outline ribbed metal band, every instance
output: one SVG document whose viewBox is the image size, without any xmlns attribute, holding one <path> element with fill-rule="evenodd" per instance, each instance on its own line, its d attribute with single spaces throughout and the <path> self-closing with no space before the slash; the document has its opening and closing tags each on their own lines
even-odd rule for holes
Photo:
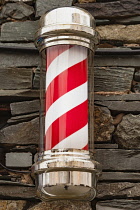
<svg viewBox="0 0 140 210">
<path fill-rule="evenodd" d="M 51 11 L 45 14 L 40 20 L 40 27 L 36 34 L 35 40 L 35 44 L 39 51 L 41 52 L 44 48 L 56 45 L 67 44 L 78 45 L 86 47 L 94 51 L 96 46 L 99 42 L 99 35 L 95 30 L 95 21 L 92 15 L 91 14 L 84 10 L 79 8 L 73 7 L 61 7 L 63 8 L 58 8 Z M 65 12 L 65 18 L 62 17 Z"/>
</svg>

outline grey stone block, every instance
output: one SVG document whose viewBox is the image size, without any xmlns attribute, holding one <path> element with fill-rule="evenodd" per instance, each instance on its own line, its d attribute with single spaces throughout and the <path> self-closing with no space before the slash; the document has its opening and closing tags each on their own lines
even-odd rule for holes
<svg viewBox="0 0 140 210">
<path fill-rule="evenodd" d="M 140 201 L 138 200 L 129 200 L 127 199 L 123 200 L 125 199 L 122 199 L 118 200 L 111 200 L 101 201 L 97 202 L 96 209 L 97 210 L 136 210 L 140 209 Z"/>
<path fill-rule="evenodd" d="M 4 23 L 1 28 L 1 34 L 0 41 L 11 42 L 16 42 L 20 41 L 29 42 L 34 41 L 35 34 L 38 28 L 38 21 L 26 21 L 22 22 L 12 22 Z"/>
<path fill-rule="evenodd" d="M 68 6 L 72 6 L 73 0 L 58 0 L 60 1 L 56 0 L 58 1 L 54 0 L 36 0 L 36 15 L 37 17 L 41 16 L 47 12 L 48 11 L 55 8 L 60 7 Z"/>
<path fill-rule="evenodd" d="M 5 52 L 4 50 L 0 51 L 0 60 L 1 68 L 14 67 L 26 67 L 24 66 L 29 67 L 38 66 L 40 62 L 40 58 L 38 52 L 32 53 L 34 52 L 29 51 L 27 52 L 15 50 L 14 49 L 12 50 L 8 50 L 8 53 L 5 49 Z"/>
<path fill-rule="evenodd" d="M 118 143 L 121 148 L 130 149 L 140 149 L 140 115 L 135 115 L 129 114 L 124 116 L 122 122 L 118 125 L 115 133 L 114 134 L 114 140 Z"/>
<path fill-rule="evenodd" d="M 98 105 L 104 106 L 106 107 L 114 113 L 118 114 L 119 113 L 128 113 L 139 114 L 140 112 L 140 101 L 132 101 L 128 102 L 124 101 L 96 101 L 95 104 Z"/>
<path fill-rule="evenodd" d="M 112 66 L 119 67 L 140 67 L 140 56 L 138 55 L 133 56 L 129 55 L 123 56 L 125 55 L 119 56 L 121 55 L 116 56 L 112 56 L 110 55 L 108 56 L 95 56 L 95 60 L 94 65 L 98 67 L 106 67 L 104 66 L 110 67 L 108 66 L 114 67 Z"/>
<path fill-rule="evenodd" d="M 39 110 L 39 105 L 40 107 L 39 100 L 34 100 L 32 101 L 27 101 L 12 103 L 10 105 L 11 110 L 11 114 L 14 116 L 16 115 L 20 115 L 30 113 L 38 112 Z"/>
<path fill-rule="evenodd" d="M 34 9 L 33 7 L 23 3 L 24 2 L 19 2 L 17 3 L 8 3 L 3 6 L 0 14 L 0 18 L 8 19 L 6 18 L 8 18 L 20 20 L 21 19 L 26 19 L 33 14 L 34 14 Z"/>
<path fill-rule="evenodd" d="M 136 16 L 140 14 L 140 4 L 139 0 L 122 0 L 120 1 L 102 2 L 89 3 L 91 4 L 87 3 L 79 4 L 81 3 L 76 3 L 75 6 L 80 7 L 84 9 L 85 9 L 91 13 L 94 17 L 104 19 L 108 18 L 112 20 L 112 18 L 120 17 L 118 18 Z"/>
<path fill-rule="evenodd" d="M 0 130 L 0 143 L 11 144 L 25 145 L 30 144 L 38 144 L 39 142 L 39 120 L 40 119 L 36 118 L 30 121 L 21 123 L 14 125 L 9 126 L 4 128 L 5 129 Z"/>
<path fill-rule="evenodd" d="M 101 92 L 99 91 L 108 92 L 113 92 L 117 91 L 122 92 L 126 92 L 130 90 L 134 72 L 134 68 L 127 68 L 115 67 L 117 68 L 109 67 L 105 67 L 101 68 L 95 68 L 95 74 L 94 78 L 95 84 L 95 92 Z"/>
<path fill-rule="evenodd" d="M 95 155 L 95 159 L 100 163 L 102 164 L 103 170 L 112 171 L 139 171 L 140 169 L 139 159 L 140 157 L 140 150 L 135 150 L 117 149 L 96 149 Z"/>
<path fill-rule="evenodd" d="M 32 164 L 32 154 L 28 152 L 29 153 L 23 153 L 25 152 L 21 153 L 12 152 L 10 153 L 6 153 L 6 166 L 9 167 L 22 167 L 20 168 L 25 167 L 30 167 Z"/>
<path fill-rule="evenodd" d="M 1 68 L 0 66 L 0 89 L 2 90 L 23 89 L 28 89 L 32 87 L 32 74 L 33 70 L 30 68 Z"/>
</svg>

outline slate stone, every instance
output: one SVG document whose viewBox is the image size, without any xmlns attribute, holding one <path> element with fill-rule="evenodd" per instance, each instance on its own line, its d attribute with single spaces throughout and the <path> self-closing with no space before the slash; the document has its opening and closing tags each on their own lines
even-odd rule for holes
<svg viewBox="0 0 140 210">
<path fill-rule="evenodd" d="M 0 200 L 0 204 L 1 210 L 23 210 L 25 208 L 27 201 L 19 200 L 18 201 L 14 200 Z"/>
<path fill-rule="evenodd" d="M 95 152 L 95 158 L 102 166 L 103 170 L 112 171 L 139 171 L 140 169 L 139 159 L 140 157 L 140 150 L 135 150 L 117 149 L 96 149 Z"/>
<path fill-rule="evenodd" d="M 68 6 L 72 6 L 73 0 L 58 0 L 60 1 L 52 0 L 36 0 L 36 17 L 42 16 L 44 14 L 48 11 L 55 8 L 60 7 Z"/>
<path fill-rule="evenodd" d="M 114 198 L 119 197 L 123 199 L 124 198 L 128 198 L 139 197 L 140 193 L 140 183 L 136 183 L 122 182 L 115 182 L 111 183 L 98 183 L 97 188 L 97 198 L 104 199 L 110 199 Z"/>
<path fill-rule="evenodd" d="M 0 188 L 1 186 L 0 194 L 0 198 L 5 199 L 3 198 L 8 199 L 13 199 L 11 200 L 17 199 L 15 200 L 20 199 L 24 200 L 27 199 L 34 199 L 36 198 L 35 191 L 36 193 L 35 187 L 30 187 L 20 186 L 16 186 L 12 185 L 14 186 L 8 185 L 1 185 Z"/>
<path fill-rule="evenodd" d="M 2 90 L 23 89 L 28 89 L 32 87 L 32 74 L 33 70 L 30 68 L 1 68 L 0 66 L 0 89 Z"/>
<path fill-rule="evenodd" d="M 124 17 L 129 17 L 133 16 L 138 15 L 140 14 L 140 4 L 139 0 L 122 0 L 120 1 L 102 2 L 88 3 L 84 3 L 82 4 L 76 3 L 75 6 L 80 7 L 87 10 L 87 11 L 91 13 L 94 17 L 100 19 L 98 18 L 104 19 L 109 18 L 112 20 L 113 18 Z M 105 9 L 106 8 L 108 9 Z"/>
<path fill-rule="evenodd" d="M 104 106 L 108 108 L 110 110 L 115 114 L 124 113 L 128 113 L 139 114 L 140 112 L 140 101 L 129 102 L 121 101 L 96 101 L 95 104 L 98 105 Z"/>
<path fill-rule="evenodd" d="M 34 73 L 33 84 L 33 88 L 38 89 L 40 88 L 40 67 L 37 67 Z"/>
<path fill-rule="evenodd" d="M 0 18 L 4 18 L 5 19 L 10 18 L 18 20 L 25 19 L 26 19 L 32 15 L 34 14 L 34 9 L 33 7 L 26 4 L 22 2 L 17 2 L 19 3 L 8 3 L 3 6 L 0 14 Z"/>
<path fill-rule="evenodd" d="M 116 142 L 118 143 L 120 148 L 131 149 L 140 149 L 140 115 L 135 115 L 129 114 L 124 116 L 122 121 L 117 127 L 116 132 L 115 132 L 113 137 Z"/>
<path fill-rule="evenodd" d="M 140 202 L 139 200 L 135 200 L 121 199 L 117 200 L 113 199 L 115 200 L 111 200 L 101 201 L 97 202 L 96 209 L 97 210 L 136 210 L 140 209 Z"/>
<path fill-rule="evenodd" d="M 136 82 L 140 82 L 140 69 L 136 71 L 134 75 L 134 79 Z"/>
<path fill-rule="evenodd" d="M 113 66 L 116 67 L 138 67 L 140 66 L 139 59 L 140 61 L 140 56 L 138 55 L 132 55 L 134 56 L 128 55 L 120 55 L 116 56 L 110 55 L 104 56 L 104 57 L 100 55 L 101 56 L 95 56 L 94 65 L 97 67 L 110 67 L 108 66 L 113 67 Z"/>
<path fill-rule="evenodd" d="M 18 153 L 16 152 L 9 152 L 11 153 L 6 153 L 6 166 L 9 167 L 22 167 L 20 168 L 25 167 L 30 167 L 32 164 L 32 154 L 29 152 L 25 152 L 27 153 L 23 152 Z"/>
<path fill-rule="evenodd" d="M 109 110 L 107 108 L 103 107 L 99 107 L 95 106 L 94 109 L 94 138 L 95 142 L 106 142 L 111 141 L 112 134 L 114 130 L 113 121 L 113 119 L 111 115 Z"/>
<path fill-rule="evenodd" d="M 125 25 L 129 24 L 133 25 L 134 24 L 139 24 L 140 22 L 140 16 L 136 16 L 127 18 L 119 19 L 121 18 L 114 20 L 115 23 L 122 24 L 127 24 Z"/>
<path fill-rule="evenodd" d="M 28 121 L 35 118 L 39 116 L 39 112 L 35 113 L 29 114 L 26 114 L 18 116 L 14 116 L 9 119 L 8 119 L 7 123 L 10 124 L 16 124 L 22 122 Z"/>
<path fill-rule="evenodd" d="M 127 25 L 111 24 L 113 25 L 97 26 L 96 29 L 99 33 L 101 37 L 101 40 L 119 41 L 119 40 L 124 42 L 125 43 L 135 43 L 140 44 L 139 32 L 140 30 L 140 24 L 132 25 Z M 115 34 L 114 32 L 115 30 Z"/>
<path fill-rule="evenodd" d="M 20 123 L 16 125 L 12 125 L 4 128 L 0 130 L 0 143 L 7 144 L 17 144 L 21 145 L 32 144 L 38 144 L 39 142 L 39 120 L 40 119 L 36 118 L 32 120 L 27 122 Z"/>
<path fill-rule="evenodd" d="M 95 146 L 94 144 L 95 149 L 118 149 L 118 144 L 104 143 L 96 143 L 95 141 Z"/>
<path fill-rule="evenodd" d="M 135 182 L 133 181 L 139 182 L 140 180 L 140 173 L 138 172 L 139 173 L 127 172 L 102 172 L 102 174 L 99 178 L 99 181 L 105 181 L 103 182 L 108 181 L 124 181 Z"/>
<path fill-rule="evenodd" d="M 140 94 L 131 93 L 129 94 L 119 94 L 119 91 L 118 94 L 116 93 L 108 95 L 109 94 L 104 93 L 103 95 L 95 93 L 94 98 L 95 101 L 140 101 Z"/>
<path fill-rule="evenodd" d="M 33 3 L 33 0 L 20 0 L 21 2 L 28 3 Z M 6 3 L 7 2 L 19 2 L 19 0 L 2 0 Z"/>
<path fill-rule="evenodd" d="M 31 101 L 25 101 L 21 102 L 13 103 L 10 104 L 11 112 L 11 113 L 13 116 L 18 115 L 20 115 L 30 113 L 38 112 L 39 111 L 40 103 L 39 105 L 39 100 L 35 100 Z"/>
<path fill-rule="evenodd" d="M 30 51 L 26 52 L 21 50 L 12 49 L 14 50 L 1 50 L 0 53 L 0 58 L 1 68 L 14 67 L 34 67 L 38 66 L 40 62 L 40 58 L 38 52 L 34 52 L 34 53 Z"/>
<path fill-rule="evenodd" d="M 35 206 L 32 206 L 34 207 L 27 209 L 30 210 L 48 210 L 52 209 L 59 210 L 63 209 L 64 210 L 69 210 L 67 209 L 76 210 L 80 209 L 83 210 L 92 210 L 91 207 L 90 202 L 74 201 L 70 201 L 66 200 L 68 201 L 62 200 L 64 201 L 60 201 L 44 202 L 40 203 Z"/>
<path fill-rule="evenodd" d="M 96 2 L 96 0 L 78 0 L 78 3 L 87 3 Z"/>
<path fill-rule="evenodd" d="M 0 101 L 4 101 L 5 98 L 5 101 L 11 102 L 16 101 L 20 99 L 21 100 L 28 100 L 26 99 L 30 100 L 39 98 L 39 91 L 37 90 L 26 89 L 26 90 L 25 89 L 21 90 L 0 90 Z"/>
<path fill-rule="evenodd" d="M 135 93 L 140 93 L 140 83 L 136 83 L 133 87 L 132 85 L 132 91 Z"/>
<path fill-rule="evenodd" d="M 1 28 L 1 34 L 0 41 L 11 42 L 19 42 L 17 41 L 29 42 L 34 41 L 35 34 L 38 28 L 38 21 L 26 21 L 22 22 L 12 22 L 4 23 Z"/>
<path fill-rule="evenodd" d="M 95 92 L 101 92 L 99 91 L 108 92 L 113 92 L 117 91 L 122 92 L 126 92 L 130 90 L 134 72 L 134 68 L 130 68 L 112 67 L 102 67 L 98 68 L 95 68 L 94 80 Z"/>
</svg>

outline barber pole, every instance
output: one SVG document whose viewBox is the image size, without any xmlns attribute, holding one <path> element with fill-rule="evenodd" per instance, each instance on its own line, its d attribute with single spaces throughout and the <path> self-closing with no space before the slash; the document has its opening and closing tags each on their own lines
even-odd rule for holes
<svg viewBox="0 0 140 210">
<path fill-rule="evenodd" d="M 40 27 L 36 35 L 36 40 L 35 42 L 42 56 L 42 65 L 40 73 L 40 102 L 41 106 L 40 111 L 40 137 L 39 152 L 36 158 L 35 163 L 32 168 L 36 182 L 38 196 L 43 200 L 73 199 L 74 200 L 92 200 L 96 195 L 96 186 L 98 177 L 101 171 L 100 164 L 94 160 L 93 136 L 90 131 L 93 126 L 92 117 L 88 108 L 91 103 L 91 96 L 89 96 L 88 72 L 89 64 L 89 54 L 93 58 L 93 53 L 98 42 L 98 35 L 95 29 L 94 18 L 84 10 L 74 7 L 61 7 L 53 10 L 45 14 L 40 21 Z"/>
<path fill-rule="evenodd" d="M 72 148 L 79 149 L 87 149 L 88 143 L 88 102 L 87 73 L 87 49 L 81 46 L 71 45 L 58 45 L 46 49 L 46 104 L 45 127 L 45 150 L 56 149 Z"/>
</svg>

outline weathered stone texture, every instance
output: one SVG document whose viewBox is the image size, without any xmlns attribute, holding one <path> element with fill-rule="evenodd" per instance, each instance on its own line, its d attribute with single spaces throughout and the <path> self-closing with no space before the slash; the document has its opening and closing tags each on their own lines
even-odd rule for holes
<svg viewBox="0 0 140 210">
<path fill-rule="evenodd" d="M 79 210 L 77 209 L 84 210 L 92 210 L 90 204 L 90 202 L 85 202 L 77 201 L 73 202 L 75 201 L 54 201 L 52 202 L 46 202 L 46 203 L 44 202 L 40 203 L 37 205 L 31 208 L 28 209 L 31 210 L 49 210 L 51 209 L 60 210 L 64 209 L 62 210 L 70 210 L 68 209 L 75 210 Z"/>
<path fill-rule="evenodd" d="M 1 188 L 0 193 L 0 198 L 16 199 L 34 199 L 36 198 L 35 191 L 36 193 L 35 188 L 35 187 L 20 186 L 6 185 L 1 185 L 0 188 Z"/>
<path fill-rule="evenodd" d="M 140 14 L 140 4 L 139 0 L 123 0 L 119 1 L 114 1 L 101 3 L 99 2 L 93 3 L 87 4 L 89 3 L 81 4 L 74 4 L 77 6 L 87 10 L 88 11 L 96 18 L 110 18 L 110 19 L 118 17 L 125 17 L 123 16 L 129 17 L 133 16 L 138 15 Z"/>
<path fill-rule="evenodd" d="M 140 82 L 140 69 L 139 69 L 135 72 L 134 76 L 134 80 L 137 82 Z"/>
<path fill-rule="evenodd" d="M 103 107 L 99 107 L 95 106 L 94 109 L 94 118 L 95 122 L 94 127 L 94 140 L 98 142 L 111 141 L 112 134 L 114 130 L 113 122 L 113 118 L 111 116 L 110 112 L 107 108 Z"/>
<path fill-rule="evenodd" d="M 110 110 L 116 114 L 121 113 L 128 113 L 139 114 L 140 112 L 140 101 L 131 102 L 130 100 L 130 102 L 120 101 L 96 101 L 95 104 L 98 105 L 104 106 L 108 108 Z"/>
<path fill-rule="evenodd" d="M 6 153 L 6 166 L 11 167 L 28 167 L 32 165 L 32 154 L 28 152 L 28 153 L 23 152 L 23 153 L 12 152 L 10 153 Z"/>
<path fill-rule="evenodd" d="M 106 67 L 104 66 L 110 67 L 108 66 L 114 67 L 112 66 L 117 67 L 115 66 L 120 67 L 140 67 L 140 61 L 139 63 L 140 57 L 139 55 L 132 56 L 130 55 L 123 56 L 125 55 L 120 56 L 122 55 L 115 56 L 111 55 L 107 55 L 109 56 L 95 56 L 95 66 L 100 67 Z"/>
<path fill-rule="evenodd" d="M 0 96 L 3 97 L 8 98 L 9 101 L 12 101 L 16 99 L 17 98 L 22 98 L 24 101 L 26 97 L 27 100 L 28 99 L 32 99 L 39 98 L 39 91 L 37 90 L 30 90 L 32 89 L 27 90 L 23 89 L 24 90 L 0 90 Z"/>
<path fill-rule="evenodd" d="M 96 2 L 96 0 L 78 0 L 78 3 L 87 3 Z"/>
<path fill-rule="evenodd" d="M 139 171 L 140 169 L 139 159 L 140 157 L 140 150 L 135 150 L 111 149 L 96 149 L 95 156 L 95 157 L 98 162 L 102 164 L 103 170 L 114 171 Z"/>
<path fill-rule="evenodd" d="M 31 120 L 39 116 L 39 112 L 35 112 L 37 113 L 25 114 L 18 116 L 14 116 L 9 119 L 8 119 L 7 123 L 10 124 L 15 124 L 27 121 Z"/>
<path fill-rule="evenodd" d="M 38 144 L 39 136 L 39 120 L 40 119 L 36 118 L 28 122 L 26 122 L 20 123 L 16 125 L 12 125 L 5 128 L 0 131 L 0 143 L 7 144 L 5 143 L 14 144 L 22 144 L 20 145 L 29 144 Z"/>
<path fill-rule="evenodd" d="M 109 200 L 97 202 L 96 209 L 97 210 L 136 210 L 140 209 L 140 201 L 138 200 L 129 200 L 125 199 L 127 200 L 119 199 L 121 200 Z"/>
<path fill-rule="evenodd" d="M 26 205 L 26 201 L 21 200 L 15 201 L 17 200 L 0 200 L 0 210 L 23 210 L 24 209 Z"/>
<path fill-rule="evenodd" d="M 26 21 L 22 22 L 12 22 L 4 23 L 1 28 L 1 34 L 0 41 L 12 42 L 12 41 L 16 42 L 21 41 L 26 42 L 33 41 L 34 39 L 35 34 L 38 28 L 38 21 Z"/>
<path fill-rule="evenodd" d="M 130 25 L 135 24 L 139 24 L 140 22 L 140 16 L 135 16 L 133 17 L 125 18 L 121 19 L 117 19 L 113 21 L 116 23 L 121 24 L 132 24 Z"/>
<path fill-rule="evenodd" d="M 29 67 L 38 66 L 40 62 L 40 61 L 38 53 L 36 53 L 30 52 L 26 53 L 22 51 L 8 50 L 8 52 L 6 51 L 1 51 L 0 54 L 0 59 L 1 69 L 2 67 L 4 68 L 11 67 L 9 68 L 14 67 L 26 67 L 24 66 Z"/>
<path fill-rule="evenodd" d="M 4 90 L 21 89 L 28 89 L 32 87 L 32 69 L 26 68 L 0 68 L 0 89 Z"/>
<path fill-rule="evenodd" d="M 140 28 L 140 24 L 134 25 L 127 25 L 129 26 L 123 25 L 115 25 L 115 24 L 113 25 L 99 26 L 96 28 L 100 35 L 102 40 L 112 40 L 117 41 L 119 40 L 124 42 L 125 43 L 136 43 L 140 44 L 140 32 L 139 34 Z"/>
<path fill-rule="evenodd" d="M 53 0 L 37 0 L 36 3 L 36 14 L 37 18 L 39 16 L 41 16 L 46 12 L 54 8 L 68 6 L 72 6 L 73 0 L 61 0 L 57 1 Z"/>
<path fill-rule="evenodd" d="M 99 178 L 100 181 L 105 181 L 103 182 L 108 181 L 126 181 L 135 182 L 133 181 L 139 182 L 140 180 L 140 174 L 139 172 L 135 173 L 131 172 L 102 172 L 102 174 Z"/>
<path fill-rule="evenodd" d="M 113 92 L 117 91 L 122 92 L 126 92 L 130 90 L 134 72 L 134 68 L 124 68 L 116 67 L 118 68 L 112 67 L 108 68 L 104 67 L 99 67 L 101 68 L 95 68 L 95 74 L 94 78 L 95 84 L 95 92 L 101 92 L 99 91 L 109 92 Z"/>
<path fill-rule="evenodd" d="M 103 95 L 95 93 L 94 98 L 95 101 L 140 101 L 140 94 L 136 94 L 132 93 L 128 94 L 120 94 L 116 92 L 112 94 L 109 94 L 111 95 L 105 93 L 104 91 L 103 94 Z"/>
<path fill-rule="evenodd" d="M 124 116 L 122 121 L 117 127 L 117 129 L 114 135 L 114 140 L 118 143 L 121 148 L 132 149 L 139 149 L 140 147 L 140 115 L 135 115 L 129 114 Z"/>
<path fill-rule="evenodd" d="M 115 182 L 113 183 L 99 183 L 97 187 L 97 198 L 103 198 L 101 199 L 109 198 L 107 199 L 111 198 L 116 197 L 126 198 L 126 197 L 130 198 L 135 197 L 139 197 L 140 195 L 140 183 L 136 183 L 122 182 Z"/>
<path fill-rule="evenodd" d="M 28 5 L 23 3 L 23 2 L 20 2 L 16 3 L 8 3 L 3 6 L 0 14 L 0 18 L 6 19 L 9 18 L 20 20 L 21 19 L 26 19 L 33 14 L 34 14 L 34 10 L 33 7 L 32 7 Z"/>
<path fill-rule="evenodd" d="M 2 0 L 4 3 L 9 2 L 18 2 L 21 1 L 19 2 L 29 3 L 33 3 L 33 0 Z"/>
<path fill-rule="evenodd" d="M 13 103 L 10 104 L 11 112 L 12 115 L 15 116 L 13 115 L 18 115 L 30 113 L 37 112 L 39 111 L 39 105 L 40 107 L 39 102 L 39 100 L 34 100 L 32 101 L 25 101 L 21 102 Z"/>
</svg>

